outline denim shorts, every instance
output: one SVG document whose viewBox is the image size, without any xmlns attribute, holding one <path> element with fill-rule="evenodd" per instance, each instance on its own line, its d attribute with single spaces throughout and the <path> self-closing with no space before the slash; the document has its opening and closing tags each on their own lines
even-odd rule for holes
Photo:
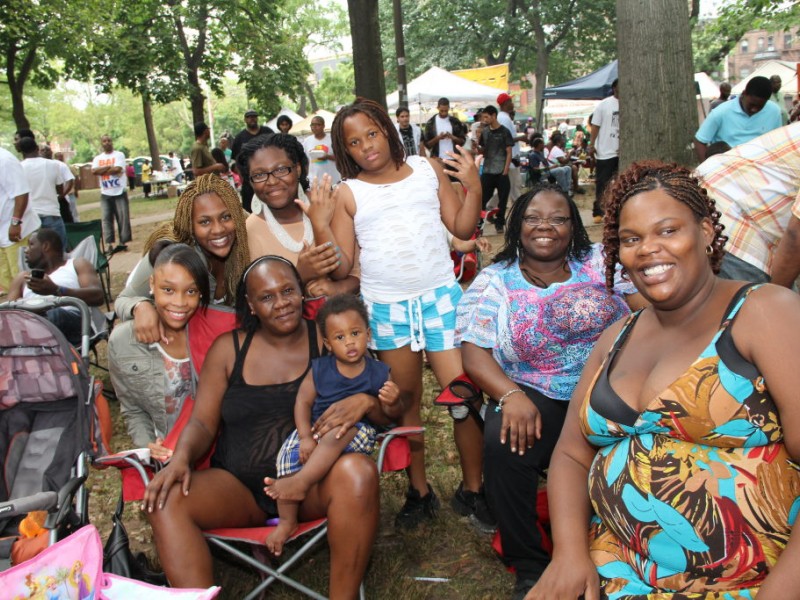
<svg viewBox="0 0 800 600">
<path fill-rule="evenodd" d="M 398 349 L 410 344 L 412 351 L 426 350 L 433 352 L 449 350 L 456 347 L 455 340 L 456 307 L 463 293 L 459 283 L 455 282 L 430 291 L 409 300 L 387 304 L 365 301 L 369 313 L 372 336 L 370 348 L 377 351 Z"/>
</svg>

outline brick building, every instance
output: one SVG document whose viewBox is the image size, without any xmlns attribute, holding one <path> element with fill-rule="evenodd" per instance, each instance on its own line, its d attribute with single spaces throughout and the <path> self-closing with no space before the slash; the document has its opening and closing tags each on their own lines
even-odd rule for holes
<svg viewBox="0 0 800 600">
<path fill-rule="evenodd" d="M 750 30 L 740 39 L 735 48 L 727 57 L 727 64 L 728 80 L 734 84 L 746 78 L 765 61 L 778 60 L 800 62 L 800 27 L 795 26 L 784 31 Z"/>
</svg>

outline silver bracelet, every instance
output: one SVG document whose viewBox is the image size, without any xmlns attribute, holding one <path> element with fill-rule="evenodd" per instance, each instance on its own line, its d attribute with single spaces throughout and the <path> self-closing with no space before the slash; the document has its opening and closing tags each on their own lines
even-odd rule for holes
<svg viewBox="0 0 800 600">
<path fill-rule="evenodd" d="M 499 411 L 502 411 L 505 402 L 507 398 L 516 393 L 524 393 L 523 389 L 517 388 L 510 390 L 502 395 L 497 401 Z"/>
</svg>

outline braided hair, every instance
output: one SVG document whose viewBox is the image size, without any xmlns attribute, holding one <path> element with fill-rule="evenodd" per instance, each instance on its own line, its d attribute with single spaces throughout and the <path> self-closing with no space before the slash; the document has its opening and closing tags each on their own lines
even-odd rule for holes
<svg viewBox="0 0 800 600">
<path fill-rule="evenodd" d="M 634 163 L 609 186 L 604 195 L 606 211 L 603 239 L 605 255 L 606 287 L 613 289 L 615 270 L 619 257 L 620 240 L 619 235 L 619 217 L 624 204 L 631 198 L 643 192 L 661 189 L 672 198 L 686 205 L 692 212 L 698 222 L 706 218 L 712 222 L 714 237 L 710 245 L 709 262 L 714 274 L 718 273 L 724 252 L 724 245 L 728 238 L 722 234 L 724 227 L 720 222 L 720 212 L 716 210 L 715 202 L 688 169 L 673 163 L 665 163 L 657 161 L 643 161 Z"/>
<path fill-rule="evenodd" d="M 353 179 L 358 176 L 362 169 L 349 153 L 344 134 L 344 123 L 346 119 L 360 113 L 375 123 L 388 140 L 390 155 L 397 169 L 401 167 L 405 161 L 405 150 L 401 139 L 390 117 L 384 108 L 373 100 L 359 97 L 354 102 L 341 108 L 337 113 L 332 125 L 331 134 L 333 148 L 337 169 L 343 179 Z"/>
<path fill-rule="evenodd" d="M 261 149 L 274 147 L 283 150 L 292 164 L 300 166 L 301 172 L 298 180 L 304 191 L 308 191 L 309 185 L 308 177 L 309 167 L 309 161 L 302 144 L 292 135 L 280 133 L 259 135 L 243 145 L 236 159 L 239 172 L 243 179 L 249 179 L 250 174 L 249 163 L 253 156 Z"/>
<path fill-rule="evenodd" d="M 186 188 L 178 200 L 173 221 L 164 224 L 151 233 L 144 246 L 144 254 L 148 254 L 152 247 L 161 240 L 169 240 L 197 247 L 196 241 L 194 237 L 192 212 L 195 200 L 201 196 L 213 193 L 221 199 L 232 216 L 235 227 L 235 238 L 224 268 L 225 304 L 230 305 L 234 303 L 236 286 L 249 260 L 249 250 L 245 223 L 246 215 L 236 192 L 230 185 L 215 174 L 205 174 L 192 181 Z"/>
<path fill-rule="evenodd" d="M 514 203 L 507 220 L 505 234 L 504 245 L 493 259 L 494 264 L 504 260 L 508 266 L 517 259 L 521 241 L 522 224 L 526 209 L 537 195 L 544 192 L 553 192 L 563 197 L 568 204 L 572 231 L 572 236 L 567 251 L 567 258 L 579 261 L 583 261 L 591 250 L 591 242 L 584 226 L 578 209 L 574 201 L 565 194 L 561 187 L 555 184 L 545 182 L 536 185 L 529 191 L 519 197 Z"/>
</svg>

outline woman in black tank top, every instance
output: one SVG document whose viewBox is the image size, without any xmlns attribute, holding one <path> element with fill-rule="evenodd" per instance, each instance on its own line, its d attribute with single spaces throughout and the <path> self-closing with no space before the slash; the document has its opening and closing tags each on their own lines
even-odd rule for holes
<svg viewBox="0 0 800 600">
<path fill-rule="evenodd" d="M 274 503 L 263 493 L 263 477 L 275 475 L 275 459 L 280 445 L 294 427 L 293 408 L 299 385 L 320 348 L 315 325 L 302 319 L 302 284 L 295 268 L 287 260 L 269 255 L 253 262 L 244 273 L 237 292 L 237 315 L 244 328 L 221 336 L 212 345 L 203 366 L 194 411 L 180 438 L 170 463 L 153 478 L 145 493 L 143 506 L 152 527 L 161 563 L 173 587 L 206 587 L 214 585 L 210 552 L 201 532 L 207 528 L 264 526 L 276 513 Z M 327 517 L 331 560 L 329 593 L 332 598 L 355 598 L 370 556 L 379 516 L 378 478 L 374 463 L 364 455 L 348 454 L 341 457 L 324 480 L 312 488 L 301 506 L 301 520 Z M 333 429 L 345 429 L 367 416 L 375 424 L 388 424 L 377 399 L 359 394 L 336 404 L 317 423 L 314 430 L 322 435 Z M 195 472 L 190 467 L 216 443 L 211 468 Z"/>
</svg>

